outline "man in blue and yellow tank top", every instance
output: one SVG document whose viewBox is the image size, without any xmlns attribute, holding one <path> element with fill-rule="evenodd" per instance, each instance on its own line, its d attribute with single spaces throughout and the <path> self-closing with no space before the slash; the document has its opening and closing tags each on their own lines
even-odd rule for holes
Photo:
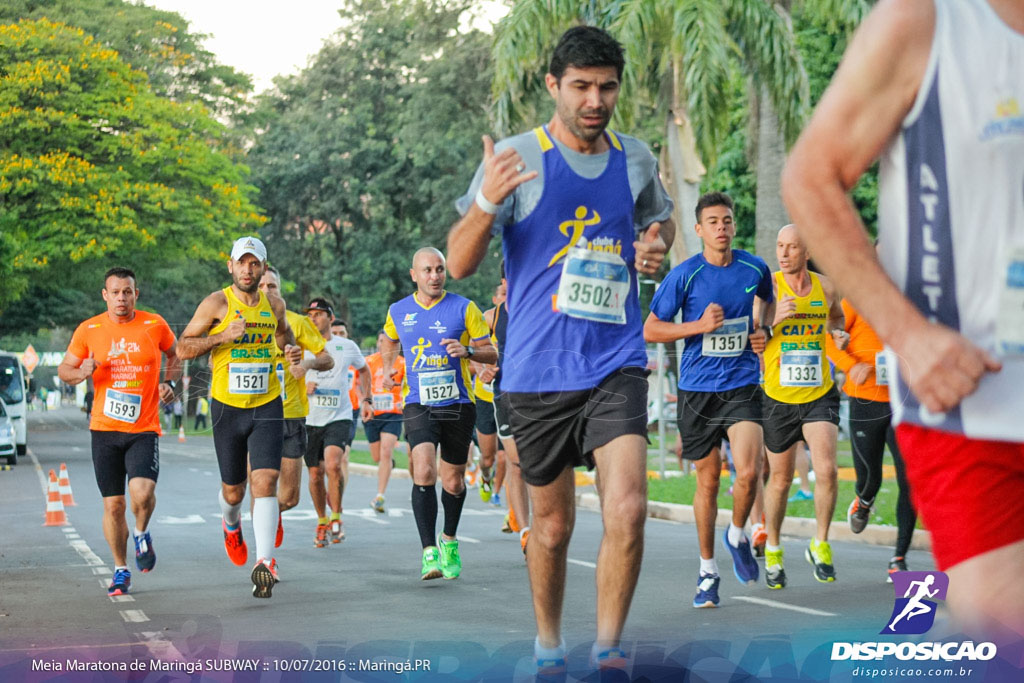
<svg viewBox="0 0 1024 683">
<path fill-rule="evenodd" d="M 302 352 L 287 321 L 284 300 L 258 290 L 266 265 L 267 251 L 260 239 L 245 236 L 234 243 L 227 265 L 233 284 L 204 298 L 181 336 L 177 356 L 184 361 L 211 352 L 211 408 L 214 442 L 222 483 L 220 495 L 226 551 L 233 564 L 244 565 L 249 557 L 240 526 L 240 514 L 247 481 L 247 460 L 251 468 L 252 514 L 257 561 L 251 573 L 254 597 L 270 599 L 273 586 L 278 580 L 276 561 L 273 556 L 279 513 L 276 491 L 282 454 L 284 419 L 280 383 L 274 367 L 279 350 L 292 366 L 301 364 Z"/>
<path fill-rule="evenodd" d="M 775 250 L 781 271 L 774 273 L 775 302 L 771 337 L 765 348 L 764 394 L 764 438 L 771 473 L 764 490 L 766 525 L 768 536 L 765 554 L 766 584 L 773 589 L 785 588 L 786 583 L 780 535 L 793 476 L 796 445 L 802 440 L 808 445 L 816 478 L 814 497 L 817 531 L 805 553 L 818 582 L 829 583 L 836 579 L 828 535 L 837 495 L 836 451 L 839 417 L 839 394 L 834 384 L 826 352 L 826 336 L 831 335 L 838 348 L 843 349 L 849 341 L 840 299 L 827 277 L 808 270 L 808 255 L 794 225 L 787 225 L 779 231 Z"/>
<path fill-rule="evenodd" d="M 469 358 L 485 363 L 496 363 L 497 353 L 490 341 L 490 332 L 477 305 L 464 297 L 445 291 L 446 267 L 444 256 L 436 249 L 426 246 L 415 253 L 410 274 L 418 291 L 389 306 L 381 348 L 383 367 L 392 367 L 401 343 L 407 369 L 403 381 L 403 417 L 413 465 L 412 507 L 423 549 L 421 578 L 425 580 L 439 578 L 456 579 L 462 570 L 456 534 L 466 494 L 464 478 L 476 417 Z M 435 486 L 439 474 L 442 482 L 441 502 L 446 514 L 442 534 L 435 539 L 436 521 L 438 509 Z M 435 461 L 439 446 L 441 457 L 440 469 Z M 384 387 L 389 388 L 393 383 L 387 378 Z"/>
<path fill-rule="evenodd" d="M 509 399 L 511 427 L 519 450 L 521 471 L 536 511 L 527 550 L 538 632 L 534 654 L 541 672 L 565 671 L 565 654 L 561 636 L 561 614 L 568 545 L 573 526 L 574 465 L 587 464 L 600 472 L 602 506 L 617 513 L 606 515 L 598 568 L 598 623 L 593 658 L 599 667 L 620 666 L 624 656 L 618 645 L 639 573 L 646 507 L 646 426 L 647 376 L 637 275 L 656 273 L 673 238 L 672 204 L 658 178 L 656 159 L 641 141 L 606 129 L 618 98 L 624 63 L 622 45 L 596 27 L 576 26 L 565 33 L 554 50 L 545 82 L 556 107 L 550 123 L 495 145 L 484 137 L 484 158 L 467 193 L 455 203 L 463 217 L 450 231 L 448 243 L 452 274 L 458 278 L 471 274 L 485 257 L 490 236 L 501 230 L 508 287 L 509 320 L 501 389 Z"/>
</svg>

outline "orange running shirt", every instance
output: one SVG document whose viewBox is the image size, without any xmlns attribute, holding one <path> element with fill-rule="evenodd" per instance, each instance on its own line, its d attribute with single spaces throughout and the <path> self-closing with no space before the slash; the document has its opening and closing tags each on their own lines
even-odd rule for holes
<svg viewBox="0 0 1024 683">
<path fill-rule="evenodd" d="M 374 415 L 379 415 L 389 413 L 402 414 L 403 410 L 402 387 L 405 370 L 405 361 L 403 355 L 398 355 L 394 365 L 396 372 L 394 380 L 396 384 L 391 390 L 386 390 L 383 385 L 386 375 L 384 371 L 381 353 L 374 353 L 366 358 L 367 365 L 371 373 L 371 385 Z"/>
<path fill-rule="evenodd" d="M 829 334 L 826 338 L 826 347 L 828 358 L 847 376 L 842 390 L 849 396 L 861 399 L 882 402 L 889 402 L 888 377 L 888 369 L 883 352 L 883 343 L 874 331 L 847 300 L 843 299 L 841 303 L 845 318 L 845 329 L 850 335 L 850 340 L 845 350 L 839 350 Z M 872 369 L 864 383 L 860 385 L 855 385 L 849 376 L 850 369 L 859 362 L 870 365 Z"/>
<path fill-rule="evenodd" d="M 133 320 L 127 323 L 114 323 L 105 312 L 86 320 L 78 326 L 67 349 L 68 353 L 84 360 L 92 353 L 97 366 L 92 376 L 95 395 L 90 422 L 90 430 L 134 433 L 151 432 L 162 434 L 159 418 L 159 385 L 163 353 L 172 348 L 177 338 L 160 315 L 136 310 Z"/>
</svg>

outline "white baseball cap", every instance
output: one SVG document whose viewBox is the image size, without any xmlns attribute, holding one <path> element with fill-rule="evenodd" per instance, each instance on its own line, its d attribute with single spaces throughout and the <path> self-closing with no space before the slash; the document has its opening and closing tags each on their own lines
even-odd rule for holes
<svg viewBox="0 0 1024 683">
<path fill-rule="evenodd" d="M 234 243 L 231 252 L 231 259 L 235 261 L 240 260 L 242 256 L 248 253 L 253 255 L 262 262 L 267 261 L 267 251 L 263 242 L 256 237 L 248 236 L 237 239 Z"/>
</svg>

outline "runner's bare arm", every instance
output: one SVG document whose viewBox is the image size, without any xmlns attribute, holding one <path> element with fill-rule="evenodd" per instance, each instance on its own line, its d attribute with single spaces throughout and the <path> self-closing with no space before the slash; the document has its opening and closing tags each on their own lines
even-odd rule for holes
<svg viewBox="0 0 1024 683">
<path fill-rule="evenodd" d="M 334 368 L 334 360 L 330 355 L 326 349 L 319 351 L 313 358 L 304 358 L 301 362 L 301 366 L 303 370 L 326 371 Z"/>
<path fill-rule="evenodd" d="M 392 368 L 391 372 L 385 374 L 383 385 L 386 390 L 392 389 L 398 382 L 392 377 L 395 373 L 394 364 L 400 349 L 400 343 L 387 338 L 380 344 L 380 350 L 383 368 Z"/>
<path fill-rule="evenodd" d="M 724 312 L 720 305 L 712 303 L 707 306 L 701 318 L 693 321 L 678 323 L 660 320 L 654 313 L 650 313 L 644 324 L 644 341 L 655 343 L 668 343 L 713 331 L 721 327 L 724 321 Z"/>
<path fill-rule="evenodd" d="M 360 416 L 364 423 L 373 418 L 374 412 L 373 410 L 372 387 L 369 368 L 365 366 L 359 371 L 359 385 L 357 392 L 360 397 Z"/>
<path fill-rule="evenodd" d="M 755 295 L 753 305 L 753 317 L 755 325 L 754 331 L 749 335 L 749 342 L 753 351 L 758 354 L 763 353 L 769 337 L 771 327 L 770 322 L 771 318 L 774 314 L 774 300 L 770 303 L 766 302 L 759 297 Z"/>
<path fill-rule="evenodd" d="M 478 202 L 474 201 L 465 215 L 450 229 L 447 245 L 447 269 L 452 278 L 459 279 L 473 274 L 486 255 L 495 215 L 483 210 Z M 484 176 L 480 191 L 487 202 L 499 205 L 520 185 L 537 177 L 537 171 L 522 172 L 520 165 L 523 160 L 512 146 L 495 155 L 493 139 L 486 135 L 482 137 L 484 152 L 483 156 Z"/>
<path fill-rule="evenodd" d="M 874 9 L 855 36 L 832 83 L 793 150 L 783 174 L 783 199 L 810 252 L 857 310 L 899 356 L 902 375 L 912 391 L 931 412 L 945 412 L 975 390 L 984 373 L 999 371 L 1001 366 L 995 359 L 949 328 L 927 321 L 903 295 L 881 268 L 851 201 L 846 194 L 895 133 L 911 108 L 926 70 L 935 26 L 935 11 L 931 0 L 885 0 Z"/>
<path fill-rule="evenodd" d="M 73 386 L 87 379 L 92 374 L 96 367 L 96 363 L 92 356 L 91 351 L 87 359 L 82 359 L 67 351 L 61 363 L 58 367 L 58 375 L 61 381 Z"/>
<path fill-rule="evenodd" d="M 839 350 L 844 350 L 849 342 L 850 336 L 846 329 L 845 313 L 842 308 L 841 300 L 831 279 L 822 275 L 820 278 L 829 308 L 828 314 L 827 329 Z"/>
<path fill-rule="evenodd" d="M 244 334 L 245 324 L 242 318 L 237 318 L 224 330 L 217 334 L 207 336 L 208 331 L 228 314 L 227 299 L 221 290 L 207 296 L 199 305 L 192 319 L 181 334 L 176 346 L 177 357 L 181 360 L 190 360 L 205 354 L 220 344 L 237 338 Z"/>
<path fill-rule="evenodd" d="M 182 364 L 176 354 L 176 342 L 164 352 L 165 356 L 165 360 L 163 374 L 163 379 L 160 383 L 158 389 L 161 401 L 168 404 L 174 400 L 174 389 L 167 383 L 171 381 L 176 382 L 182 377 Z"/>
</svg>

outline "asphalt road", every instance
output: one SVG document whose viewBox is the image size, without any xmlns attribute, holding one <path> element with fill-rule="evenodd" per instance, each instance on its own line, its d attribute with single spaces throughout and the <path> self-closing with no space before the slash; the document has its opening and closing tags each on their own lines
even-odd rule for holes
<svg viewBox="0 0 1024 683">
<path fill-rule="evenodd" d="M 112 564 L 101 530 L 101 500 L 94 482 L 85 416 L 66 409 L 30 415 L 30 458 L 0 476 L 0 680 L 50 680 L 43 667 L 87 662 L 140 667 L 135 673 L 114 672 L 114 679 L 165 680 L 152 668 L 164 662 L 187 680 L 186 663 L 203 663 L 203 680 L 399 680 L 394 672 L 360 670 L 360 660 L 388 661 L 392 667 L 414 667 L 408 679 L 522 679 L 529 675 L 534 627 L 526 567 L 516 538 L 499 532 L 503 514 L 470 494 L 460 528 L 464 573 L 457 581 L 419 581 L 420 550 L 409 503 L 408 480 L 391 481 L 388 513 L 380 516 L 368 508 L 376 480 L 354 475 L 345 493 L 345 542 L 322 549 L 313 548 L 315 520 L 306 490 L 297 509 L 285 513 L 285 541 L 278 553 L 282 579 L 270 601 L 252 598 L 248 567 L 235 567 L 224 555 L 217 494 L 219 482 L 211 438 L 163 436 L 157 509 L 151 529 L 158 558 L 156 570 L 145 575 L 133 570 L 132 595 L 112 599 L 106 595 Z M 833 546 L 839 581 L 829 585 L 817 584 L 803 558 L 804 540 L 784 538 L 790 587 L 782 591 L 738 584 L 720 547 L 722 605 L 717 609 L 695 610 L 690 603 L 696 583 L 697 546 L 694 526 L 653 520 L 647 524 L 643 569 L 625 633 L 626 645 L 649 679 L 677 680 L 682 666 L 702 680 L 799 676 L 837 680 L 827 653 L 833 640 L 875 640 L 893 607 L 893 590 L 884 577 L 891 548 L 838 543 Z M 594 567 L 601 531 L 601 517 L 580 509 L 570 550 L 563 633 L 570 650 L 570 669 L 584 661 L 595 631 Z M 69 527 L 44 527 L 43 474 L 66 461 L 77 505 L 68 509 Z M 909 557 L 913 570 L 934 568 L 925 552 Z M 247 659 L 259 660 L 255 671 L 239 674 L 215 669 L 244 666 Z M 251 528 L 246 515 L 245 531 L 251 545 Z"/>
</svg>

